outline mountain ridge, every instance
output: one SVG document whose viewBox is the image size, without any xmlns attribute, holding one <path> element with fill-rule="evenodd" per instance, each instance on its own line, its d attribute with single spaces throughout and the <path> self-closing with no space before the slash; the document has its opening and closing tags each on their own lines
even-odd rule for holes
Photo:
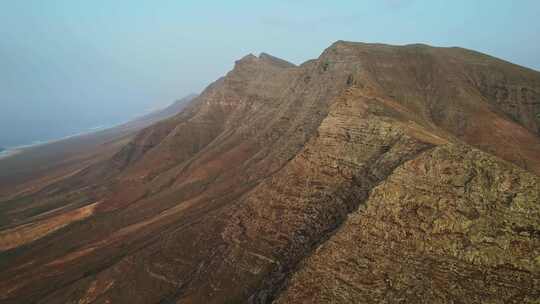
<svg viewBox="0 0 540 304">
<path fill-rule="evenodd" d="M 0 253 L 0 301 L 11 304 L 19 300 L 58 303 L 81 301 L 85 303 L 221 303 L 225 302 L 288 303 L 327 301 L 345 302 L 385 295 L 389 301 L 418 300 L 405 292 L 418 272 L 427 278 L 416 286 L 415 292 L 434 302 L 462 301 L 470 303 L 483 298 L 517 301 L 535 300 L 539 274 L 534 256 L 540 247 L 535 236 L 540 226 L 537 200 L 540 192 L 540 121 L 532 114 L 540 110 L 540 74 L 455 49 L 355 44 L 339 41 L 323 51 L 320 57 L 293 67 L 266 55 L 249 55 L 237 61 L 232 71 L 209 86 L 180 114 L 143 129 L 116 154 L 37 191 L 0 204 L 1 233 L 17 231 L 19 239 L 0 242 L 5 250 Z M 512 294 L 504 285 L 508 274 L 531 283 Z M 476 282 L 479 273 L 490 273 L 490 288 L 481 289 Z M 412 261 L 407 267 L 392 272 L 390 259 Z M 416 265 L 428 257 L 438 272 L 432 273 Z M 447 251 L 429 250 L 418 240 L 423 238 Z M 443 290 L 461 282 L 450 294 Z M 368 236 L 357 226 L 370 228 Z M 374 287 L 364 280 L 373 277 Z M 453 266 L 465 271 L 453 273 Z M 377 246 L 393 253 L 379 252 Z M 325 291 L 335 291 L 332 299 Z"/>
</svg>

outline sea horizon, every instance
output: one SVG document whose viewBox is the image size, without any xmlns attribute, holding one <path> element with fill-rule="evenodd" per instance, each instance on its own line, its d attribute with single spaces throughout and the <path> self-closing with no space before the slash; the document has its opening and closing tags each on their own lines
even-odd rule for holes
<svg viewBox="0 0 540 304">
<path fill-rule="evenodd" d="M 40 139 L 34 139 L 23 141 L 19 144 L 0 144 L 0 160 L 17 154 L 27 149 L 68 139 L 79 136 L 86 135 L 101 131 L 123 125 L 143 116 L 159 110 L 165 107 L 155 109 L 147 110 L 130 118 L 125 119 L 111 123 L 103 123 L 95 125 L 91 127 L 81 128 L 81 131 L 75 131 L 67 133 L 67 135 L 50 136 Z"/>
<path fill-rule="evenodd" d="M 124 124 L 125 122 L 109 125 L 99 125 L 85 129 L 85 130 L 64 136 L 56 137 L 40 140 L 35 140 L 31 142 L 23 144 L 15 145 L 6 145 L 4 146 L 0 145 L 0 160 L 19 154 L 25 150 L 48 144 L 65 140 L 79 136 L 86 135 L 94 133 L 111 128 Z"/>
</svg>

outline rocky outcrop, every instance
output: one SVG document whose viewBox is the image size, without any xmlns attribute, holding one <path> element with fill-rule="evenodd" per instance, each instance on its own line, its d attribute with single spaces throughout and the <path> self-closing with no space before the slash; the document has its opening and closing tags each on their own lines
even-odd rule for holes
<svg viewBox="0 0 540 304">
<path fill-rule="evenodd" d="M 477 150 L 453 145 L 444 145 L 425 152 L 400 166 L 383 182 L 372 190 L 368 199 L 359 210 L 353 213 L 335 235 L 317 249 L 305 262 L 277 303 L 370 303 L 393 302 L 416 303 L 536 303 L 540 297 L 540 239 L 540 179 L 515 167 Z"/>
</svg>

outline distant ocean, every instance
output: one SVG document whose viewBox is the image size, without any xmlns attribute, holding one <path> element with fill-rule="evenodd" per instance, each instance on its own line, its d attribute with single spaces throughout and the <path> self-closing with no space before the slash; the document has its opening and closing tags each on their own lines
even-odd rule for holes
<svg viewBox="0 0 540 304">
<path fill-rule="evenodd" d="M 114 125 L 101 125 L 89 128 L 84 131 L 61 137 L 47 140 L 39 141 L 34 141 L 28 144 L 14 146 L 0 147 L 0 160 L 17 154 L 23 151 L 23 150 L 54 142 L 63 140 L 78 136 L 92 133 L 119 125 L 118 123 Z"/>
<path fill-rule="evenodd" d="M 17 154 L 27 149 L 53 142 L 59 141 L 78 136 L 92 133 L 111 128 L 121 125 L 140 117 L 157 110 L 155 109 L 146 109 L 144 112 L 127 118 L 113 120 L 90 127 L 75 128 L 71 128 L 71 132 L 57 128 L 48 130 L 38 130 L 41 132 L 25 132 L 21 134 L 14 133 L 10 134 L 0 134 L 0 160 Z"/>
</svg>

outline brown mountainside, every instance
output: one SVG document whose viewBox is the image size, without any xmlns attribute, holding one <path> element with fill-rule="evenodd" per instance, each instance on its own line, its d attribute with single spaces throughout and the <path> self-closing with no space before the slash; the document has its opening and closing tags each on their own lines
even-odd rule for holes
<svg viewBox="0 0 540 304">
<path fill-rule="evenodd" d="M 145 129 L 113 156 L 51 184 L 0 203 L 0 303 L 270 303 L 308 303 L 447 302 L 476 303 L 484 301 L 507 303 L 533 302 L 540 299 L 540 107 L 540 73 L 461 48 L 437 48 L 424 45 L 393 46 L 338 41 L 324 51 L 319 58 L 297 66 L 267 54 L 249 55 L 238 61 L 232 71 L 211 85 L 180 114 Z"/>
</svg>

